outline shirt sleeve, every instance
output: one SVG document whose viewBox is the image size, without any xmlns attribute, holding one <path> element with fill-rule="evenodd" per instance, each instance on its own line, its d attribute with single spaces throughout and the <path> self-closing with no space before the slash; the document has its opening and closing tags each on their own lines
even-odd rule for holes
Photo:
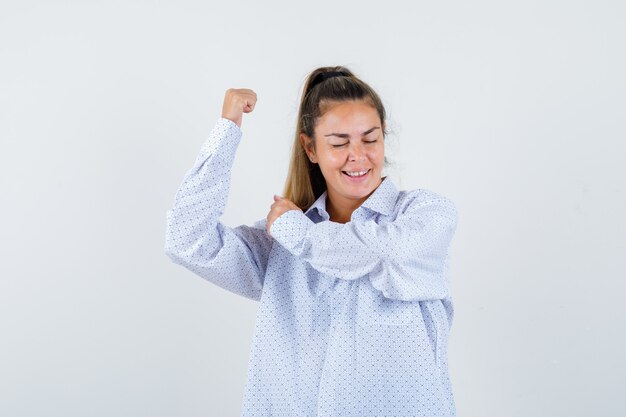
<svg viewBox="0 0 626 417">
<path fill-rule="evenodd" d="M 415 200 L 394 220 L 384 224 L 377 224 L 373 219 L 362 221 L 352 221 L 344 224 L 330 221 L 315 223 L 298 210 L 289 210 L 276 219 L 270 229 L 271 236 L 293 254 L 307 262 L 318 271 L 336 278 L 351 280 L 369 276 L 372 286 L 388 298 L 402 300 L 425 300 L 444 299 L 449 296 L 448 261 L 448 251 L 456 229 L 458 216 L 455 204 L 444 197 L 422 201 Z"/>
<path fill-rule="evenodd" d="M 251 226 L 243 225 L 232 228 L 219 221 L 226 205 L 230 182 L 231 168 L 242 133 L 238 125 L 229 119 L 220 118 L 217 122 L 201 149 L 192 168 L 187 172 L 175 195 L 173 207 L 166 212 L 166 226 L 165 253 L 175 263 L 185 267 L 199 276 L 229 291 L 254 300 L 260 299 L 269 252 L 271 248 L 271 239 L 266 233 L 264 219 Z"/>
</svg>

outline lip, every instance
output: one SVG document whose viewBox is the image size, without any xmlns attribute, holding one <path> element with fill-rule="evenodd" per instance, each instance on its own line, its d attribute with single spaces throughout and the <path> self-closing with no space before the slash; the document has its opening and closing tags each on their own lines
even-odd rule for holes
<svg viewBox="0 0 626 417">
<path fill-rule="evenodd" d="M 369 168 L 365 174 L 359 177 L 352 177 L 347 174 L 343 171 L 342 170 L 342 175 L 349 181 L 353 183 L 360 183 L 368 179 L 370 175 L 371 171 Z"/>
</svg>

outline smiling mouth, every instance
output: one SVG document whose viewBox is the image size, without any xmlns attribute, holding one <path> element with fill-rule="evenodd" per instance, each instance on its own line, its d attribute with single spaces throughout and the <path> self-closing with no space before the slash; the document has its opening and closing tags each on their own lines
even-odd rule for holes
<svg viewBox="0 0 626 417">
<path fill-rule="evenodd" d="M 356 171 L 342 171 L 343 174 L 346 175 L 351 178 L 359 178 L 363 177 L 368 174 L 371 170 L 372 169 L 366 169 L 368 170 Z"/>
</svg>

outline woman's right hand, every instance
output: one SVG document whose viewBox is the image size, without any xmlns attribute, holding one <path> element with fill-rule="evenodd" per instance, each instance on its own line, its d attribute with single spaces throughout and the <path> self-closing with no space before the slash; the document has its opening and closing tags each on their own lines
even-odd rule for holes
<svg viewBox="0 0 626 417">
<path fill-rule="evenodd" d="M 231 88 L 226 91 L 222 111 L 222 117 L 230 120 L 236 123 L 240 128 L 242 123 L 242 114 L 252 112 L 255 106 L 257 99 L 256 93 L 250 89 L 237 89 Z"/>
</svg>

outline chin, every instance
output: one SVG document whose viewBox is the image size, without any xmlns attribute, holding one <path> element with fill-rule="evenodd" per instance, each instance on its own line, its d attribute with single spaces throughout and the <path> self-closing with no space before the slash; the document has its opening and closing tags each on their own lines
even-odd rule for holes
<svg viewBox="0 0 626 417">
<path fill-rule="evenodd" d="M 349 184 L 345 179 L 343 173 L 339 173 L 340 177 L 335 183 L 333 188 L 346 198 L 357 200 L 361 200 L 367 197 L 375 190 L 382 180 L 383 179 L 377 175 L 381 174 L 377 171 L 368 173 L 371 177 L 361 183 Z"/>
</svg>

